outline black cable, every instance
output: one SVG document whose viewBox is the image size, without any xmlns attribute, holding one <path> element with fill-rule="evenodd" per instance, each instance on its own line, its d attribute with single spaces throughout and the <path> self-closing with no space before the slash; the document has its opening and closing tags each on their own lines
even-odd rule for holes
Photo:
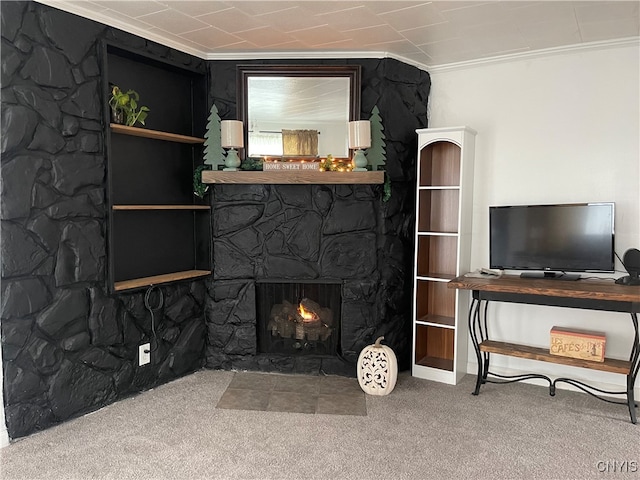
<svg viewBox="0 0 640 480">
<path fill-rule="evenodd" d="M 158 310 L 162 308 L 164 304 L 164 296 L 161 288 L 154 285 L 152 285 L 145 291 L 144 301 L 145 307 L 149 310 L 151 317 L 151 327 L 153 335 L 153 342 L 155 346 L 152 345 L 149 352 L 153 352 L 157 350 L 159 346 L 156 333 L 155 326 L 155 321 L 154 310 Z M 150 304 L 150 298 L 152 291 L 157 288 L 158 289 L 159 295 L 159 300 L 158 305 L 152 308 Z"/>
<path fill-rule="evenodd" d="M 614 271 L 618 271 L 624 273 L 628 273 L 627 267 L 626 266 L 623 261 L 617 253 L 617 252 L 614 251 L 614 253 L 616 257 L 620 262 L 622 266 L 623 266 L 625 270 L 623 271 L 615 270 L 614 268 Z"/>
</svg>

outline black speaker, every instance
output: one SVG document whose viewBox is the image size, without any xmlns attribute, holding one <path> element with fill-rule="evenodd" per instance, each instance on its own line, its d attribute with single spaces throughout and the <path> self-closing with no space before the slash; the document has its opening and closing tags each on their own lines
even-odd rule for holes
<svg viewBox="0 0 640 480">
<path fill-rule="evenodd" d="M 615 282 L 616 284 L 629 285 L 640 285 L 640 250 L 633 248 L 626 251 L 622 260 L 623 265 L 629 274 L 628 276 L 618 278 Z"/>
</svg>

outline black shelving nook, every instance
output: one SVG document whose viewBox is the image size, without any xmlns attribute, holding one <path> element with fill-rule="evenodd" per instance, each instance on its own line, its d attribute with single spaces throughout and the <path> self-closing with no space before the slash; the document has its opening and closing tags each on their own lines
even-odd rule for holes
<svg viewBox="0 0 640 480">
<path fill-rule="evenodd" d="M 202 163 L 202 157 L 207 106 L 206 74 L 163 60 L 132 52 L 109 43 L 104 43 L 103 53 L 105 77 L 104 93 L 108 179 L 109 231 L 109 283 L 112 291 L 123 291 L 206 276 L 211 273 L 210 228 L 211 208 L 193 194 L 193 173 L 196 166 Z M 139 104 L 150 108 L 145 125 L 127 126 L 111 123 L 108 103 L 111 87 L 114 83 L 124 91 L 132 89 L 140 94 Z"/>
</svg>

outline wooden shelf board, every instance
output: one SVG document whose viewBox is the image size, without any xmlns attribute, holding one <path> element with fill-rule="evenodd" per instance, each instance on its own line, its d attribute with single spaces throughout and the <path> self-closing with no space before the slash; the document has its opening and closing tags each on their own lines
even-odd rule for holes
<svg viewBox="0 0 640 480">
<path fill-rule="evenodd" d="M 455 318 L 453 317 L 432 314 L 428 314 L 418 318 L 416 321 L 422 324 L 422 323 L 434 325 L 441 325 L 444 327 L 455 327 Z"/>
<path fill-rule="evenodd" d="M 137 288 L 182 280 L 192 279 L 209 275 L 213 272 L 206 270 L 190 270 L 188 271 L 184 271 L 146 277 L 144 277 L 123 281 L 115 282 L 114 287 L 114 291 L 120 291 Z"/>
<path fill-rule="evenodd" d="M 628 375 L 632 363 L 628 361 L 606 358 L 604 362 L 598 362 L 554 355 L 551 355 L 548 350 L 540 348 L 510 343 L 486 340 L 480 344 L 480 350 L 486 352 L 528 359 L 591 369 Z"/>
<path fill-rule="evenodd" d="M 136 127 L 131 127 L 112 123 L 110 124 L 112 132 L 127 135 L 174 142 L 192 144 L 202 144 L 205 140 L 202 138 L 193 137 L 184 135 Z"/>
<path fill-rule="evenodd" d="M 417 234 L 419 236 L 431 236 L 450 237 L 457 237 L 459 233 L 455 232 L 446 232 L 434 231 L 430 231 L 424 230 L 426 231 L 418 231 Z"/>
<path fill-rule="evenodd" d="M 420 273 L 416 276 L 417 280 L 428 281 L 445 281 L 449 282 L 455 278 L 455 274 L 449 274 L 430 272 L 424 274 Z"/>
<path fill-rule="evenodd" d="M 330 172 L 308 171 L 278 171 L 274 172 L 270 171 L 265 172 L 261 171 L 220 171 L 204 170 L 202 173 L 202 182 L 210 184 L 380 184 L 384 183 L 384 171 L 366 172 Z"/>
<path fill-rule="evenodd" d="M 417 365 L 439 369 L 448 371 L 453 372 L 453 360 L 450 360 L 438 357 L 424 356 L 415 362 Z"/>
<path fill-rule="evenodd" d="M 115 211 L 128 211 L 151 210 L 209 210 L 212 208 L 210 206 L 202 205 L 125 205 L 119 204 L 121 205 L 113 205 L 112 209 Z"/>
</svg>

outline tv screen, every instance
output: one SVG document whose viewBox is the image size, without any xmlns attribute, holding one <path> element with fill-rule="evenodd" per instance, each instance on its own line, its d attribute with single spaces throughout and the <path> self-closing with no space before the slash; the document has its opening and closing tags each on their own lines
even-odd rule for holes
<svg viewBox="0 0 640 480">
<path fill-rule="evenodd" d="M 584 203 L 580 204 L 498 206 L 490 206 L 490 267 L 496 269 L 531 270 L 546 272 L 614 272 L 614 203 Z"/>
</svg>

